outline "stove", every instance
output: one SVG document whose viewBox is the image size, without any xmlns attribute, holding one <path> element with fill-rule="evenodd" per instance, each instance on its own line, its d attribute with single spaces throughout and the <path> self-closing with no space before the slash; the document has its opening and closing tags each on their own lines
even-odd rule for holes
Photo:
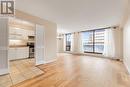
<svg viewBox="0 0 130 87">
<path fill-rule="evenodd" d="M 34 58 L 35 56 L 34 57 L 35 51 L 34 47 L 35 49 L 34 36 L 28 36 L 28 39 L 27 46 L 29 46 L 29 58 Z"/>
<path fill-rule="evenodd" d="M 33 42 L 29 42 L 28 41 L 27 46 L 29 46 L 29 58 L 34 58 L 34 51 L 35 53 L 34 47 L 34 43 Z"/>
</svg>

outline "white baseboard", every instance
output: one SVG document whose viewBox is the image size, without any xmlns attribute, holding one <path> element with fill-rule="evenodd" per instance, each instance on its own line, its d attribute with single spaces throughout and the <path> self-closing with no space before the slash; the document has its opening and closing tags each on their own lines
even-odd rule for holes
<svg viewBox="0 0 130 87">
<path fill-rule="evenodd" d="M 58 59 L 52 59 L 54 60 L 44 61 L 40 61 L 36 62 L 36 65 L 38 65 L 50 63 L 56 61 Z"/>
<path fill-rule="evenodd" d="M 57 61 L 57 59 L 52 59 L 54 60 L 44 61 L 44 65 L 45 64 Z"/>
<path fill-rule="evenodd" d="M 36 65 L 39 65 L 44 64 L 44 61 L 40 61 L 36 62 Z"/>
<path fill-rule="evenodd" d="M 9 70 L 7 69 L 0 69 L 0 75 L 8 74 L 9 72 Z"/>
<path fill-rule="evenodd" d="M 130 69 L 125 61 L 123 61 L 124 64 L 130 76 Z"/>
</svg>

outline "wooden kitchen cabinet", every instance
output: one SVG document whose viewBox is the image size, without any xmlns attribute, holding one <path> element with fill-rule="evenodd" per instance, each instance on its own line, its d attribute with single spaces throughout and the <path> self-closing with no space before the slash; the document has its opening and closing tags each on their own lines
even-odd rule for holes
<svg viewBox="0 0 130 87">
<path fill-rule="evenodd" d="M 13 48 L 9 48 L 8 55 L 9 60 L 13 60 L 20 59 L 28 58 L 29 56 L 29 47 L 15 47 L 17 48 L 11 47 Z"/>
</svg>

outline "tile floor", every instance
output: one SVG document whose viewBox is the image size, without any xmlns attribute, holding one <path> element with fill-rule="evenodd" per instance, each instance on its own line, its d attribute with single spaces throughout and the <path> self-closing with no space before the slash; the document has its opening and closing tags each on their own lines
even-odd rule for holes
<svg viewBox="0 0 130 87">
<path fill-rule="evenodd" d="M 36 76 L 45 73 L 43 71 L 36 67 L 35 66 L 35 60 L 33 59 L 23 59 L 25 60 L 10 61 L 10 74 L 6 75 L 0 76 L 0 87 L 9 87 L 13 85 L 21 82 L 28 79 L 32 78 Z"/>
</svg>

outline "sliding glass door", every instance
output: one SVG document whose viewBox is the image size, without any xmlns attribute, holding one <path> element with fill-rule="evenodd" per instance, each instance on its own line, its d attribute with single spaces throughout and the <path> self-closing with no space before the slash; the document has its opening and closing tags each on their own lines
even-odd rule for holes
<svg viewBox="0 0 130 87">
<path fill-rule="evenodd" d="M 71 51 L 71 42 L 72 44 L 71 40 L 72 42 L 71 38 L 71 34 L 66 34 L 66 51 Z"/>
<path fill-rule="evenodd" d="M 83 49 L 85 53 L 103 53 L 104 47 L 104 31 L 106 30 L 90 30 L 92 31 L 88 31 L 82 32 L 82 37 Z"/>
<path fill-rule="evenodd" d="M 84 52 L 93 52 L 93 31 L 89 31 L 87 32 L 83 32 L 82 34 L 83 48 Z"/>
</svg>

